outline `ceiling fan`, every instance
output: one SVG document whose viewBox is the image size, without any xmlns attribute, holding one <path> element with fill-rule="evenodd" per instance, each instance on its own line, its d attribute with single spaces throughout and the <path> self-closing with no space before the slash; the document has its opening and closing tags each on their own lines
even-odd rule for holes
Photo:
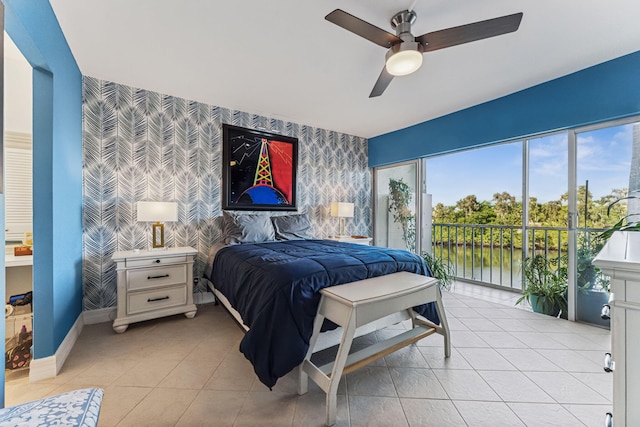
<svg viewBox="0 0 640 427">
<path fill-rule="evenodd" d="M 396 13 L 391 20 L 391 25 L 396 31 L 396 35 L 390 33 L 375 26 L 340 9 L 337 9 L 327 15 L 325 19 L 378 45 L 387 49 L 385 65 L 370 94 L 370 98 L 380 96 L 390 83 L 394 76 L 401 76 L 413 73 L 421 66 L 423 53 L 492 37 L 516 31 L 519 27 L 523 14 L 522 12 L 427 33 L 415 38 L 411 32 L 411 26 L 416 20 L 417 16 L 414 10 L 406 10 Z"/>
</svg>

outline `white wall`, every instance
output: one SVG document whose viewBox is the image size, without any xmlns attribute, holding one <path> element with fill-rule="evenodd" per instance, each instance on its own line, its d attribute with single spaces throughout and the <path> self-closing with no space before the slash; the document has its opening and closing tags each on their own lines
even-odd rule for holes
<svg viewBox="0 0 640 427">
<path fill-rule="evenodd" d="M 375 214 L 375 231 L 374 236 L 376 245 L 393 248 L 406 249 L 407 246 L 403 239 L 403 234 L 401 225 L 394 222 L 392 214 L 388 211 L 389 183 L 390 179 L 401 179 L 407 184 L 414 195 L 414 203 L 417 184 L 416 168 L 415 164 L 405 164 L 403 165 L 378 169 L 376 172 L 376 194 L 377 208 Z M 412 206 L 412 212 L 415 212 L 415 206 Z"/>
<path fill-rule="evenodd" d="M 32 70 L 31 66 L 22 55 L 8 35 L 5 32 L 4 39 L 4 59 L 5 63 L 4 76 L 4 96 L 5 132 L 16 132 L 30 134 L 32 133 Z"/>
</svg>

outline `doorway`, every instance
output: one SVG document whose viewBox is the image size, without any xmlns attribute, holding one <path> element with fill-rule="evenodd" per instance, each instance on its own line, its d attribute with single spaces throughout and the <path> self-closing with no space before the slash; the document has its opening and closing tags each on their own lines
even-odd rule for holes
<svg viewBox="0 0 640 427">
<path fill-rule="evenodd" d="M 5 227 L 5 354 L 5 381 L 28 376 L 32 356 L 33 330 L 33 256 L 31 251 L 33 226 L 32 191 L 32 68 L 8 35 L 4 32 L 4 135 L 4 155 L 5 167 L 4 171 L 5 203 L 4 209 Z"/>
</svg>

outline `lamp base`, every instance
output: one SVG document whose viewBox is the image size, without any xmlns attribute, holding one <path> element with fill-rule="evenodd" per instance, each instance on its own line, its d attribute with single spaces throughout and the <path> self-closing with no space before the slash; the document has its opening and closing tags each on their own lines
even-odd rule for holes
<svg viewBox="0 0 640 427">
<path fill-rule="evenodd" d="M 155 250 L 166 250 L 165 244 L 164 237 L 164 224 L 160 223 L 161 222 L 157 222 L 152 225 L 152 248 Z"/>
</svg>

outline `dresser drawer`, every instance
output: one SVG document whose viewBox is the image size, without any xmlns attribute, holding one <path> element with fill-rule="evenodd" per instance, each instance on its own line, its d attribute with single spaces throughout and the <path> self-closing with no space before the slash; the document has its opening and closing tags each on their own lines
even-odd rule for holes
<svg viewBox="0 0 640 427">
<path fill-rule="evenodd" d="M 153 258 L 131 259 L 126 259 L 125 263 L 127 268 L 138 267 L 143 267 L 160 266 L 170 264 L 186 263 L 186 256 L 182 255 L 175 255 L 177 256 L 163 257 Z"/>
<path fill-rule="evenodd" d="M 152 291 L 141 292 L 128 294 L 127 310 L 127 314 L 130 315 L 152 311 L 163 308 L 184 305 L 187 301 L 187 287 L 184 285 L 182 286 L 171 287 Z"/>
<path fill-rule="evenodd" d="M 127 271 L 127 288 L 129 291 L 133 290 L 153 288 L 159 286 L 165 286 L 181 284 L 185 284 L 187 279 L 186 265 L 173 265 L 162 267 L 135 269 Z"/>
</svg>

